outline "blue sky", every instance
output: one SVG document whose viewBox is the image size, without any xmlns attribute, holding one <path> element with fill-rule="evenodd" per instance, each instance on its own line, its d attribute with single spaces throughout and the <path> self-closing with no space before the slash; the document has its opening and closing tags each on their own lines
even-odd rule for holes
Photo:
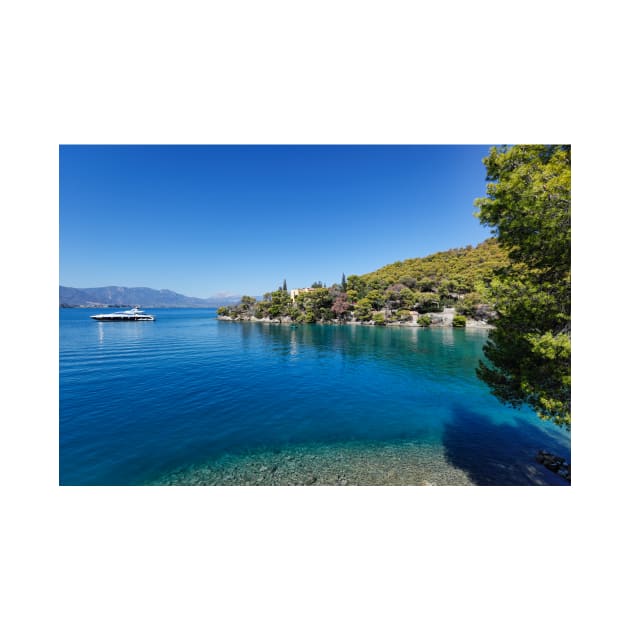
<svg viewBox="0 0 630 630">
<path fill-rule="evenodd" d="M 310 286 L 313 281 L 338 282 L 343 274 L 362 274 L 392 262 L 483 241 L 491 233 L 474 218 L 473 198 L 485 195 L 485 169 L 481 161 L 488 152 L 489 146 L 336 145 L 132 146 L 81 146 L 60 146 L 60 285 L 83 288 L 110 285 L 151 287 L 203 298 L 220 293 L 260 295 L 279 286 L 286 277 L 288 288 Z"/>
</svg>

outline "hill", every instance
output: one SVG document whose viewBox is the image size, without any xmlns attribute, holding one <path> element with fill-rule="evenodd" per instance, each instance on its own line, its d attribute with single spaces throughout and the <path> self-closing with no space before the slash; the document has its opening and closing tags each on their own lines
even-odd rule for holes
<svg viewBox="0 0 630 630">
<path fill-rule="evenodd" d="M 490 302 L 488 288 L 496 270 L 508 264 L 508 257 L 492 237 L 475 247 L 469 246 L 436 253 L 425 257 L 396 262 L 364 275 L 350 275 L 339 284 L 327 287 L 315 282 L 311 288 L 288 292 L 285 288 L 265 294 L 261 302 L 244 295 L 239 305 L 224 306 L 218 310 L 219 317 L 240 320 L 294 321 L 301 323 L 311 323 L 321 321 L 377 323 L 383 325 L 390 323 L 402 323 L 410 325 L 461 325 L 479 323 L 486 325 L 493 317 L 493 306 Z M 460 317 L 453 317 L 453 307 Z"/>
<path fill-rule="evenodd" d="M 147 308 L 166 307 L 183 307 L 206 308 L 215 307 L 222 304 L 238 302 L 238 298 L 234 296 L 212 296 L 208 298 L 199 298 L 186 296 L 166 289 L 157 290 L 145 287 L 128 287 L 112 286 L 83 289 L 59 286 L 59 306 L 127 306 L 140 305 Z"/>
<path fill-rule="evenodd" d="M 421 291 L 440 292 L 444 295 L 450 294 L 459 295 L 472 292 L 481 285 L 487 286 L 497 268 L 508 264 L 508 259 L 504 250 L 500 248 L 496 239 L 490 238 L 475 247 L 469 246 L 452 249 L 420 258 L 415 258 L 393 263 L 359 277 L 371 289 L 382 289 L 394 284 L 399 283 Z"/>
</svg>

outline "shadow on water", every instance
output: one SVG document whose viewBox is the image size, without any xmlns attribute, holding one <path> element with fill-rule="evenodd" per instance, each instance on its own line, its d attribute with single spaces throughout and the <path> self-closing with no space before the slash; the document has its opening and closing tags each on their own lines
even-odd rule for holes
<svg viewBox="0 0 630 630">
<path fill-rule="evenodd" d="M 456 404 L 452 409 L 452 420 L 446 423 L 443 436 L 443 443 L 447 460 L 454 466 L 466 471 L 473 482 L 478 485 L 552 485 L 565 486 L 571 484 L 535 461 L 536 454 L 541 449 L 549 450 L 565 458 L 570 462 L 570 451 L 566 444 L 567 436 L 544 431 L 529 422 L 515 417 L 516 425 L 496 425 L 486 416 L 467 409 Z"/>
</svg>

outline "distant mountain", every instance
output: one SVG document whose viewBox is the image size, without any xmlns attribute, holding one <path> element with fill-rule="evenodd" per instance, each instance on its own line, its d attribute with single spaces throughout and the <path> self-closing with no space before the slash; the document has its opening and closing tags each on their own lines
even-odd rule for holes
<svg viewBox="0 0 630 630">
<path fill-rule="evenodd" d="M 208 308 L 226 304 L 239 302 L 241 296 L 225 295 L 219 295 L 202 298 L 190 297 L 165 289 L 157 290 L 144 287 L 125 287 L 113 286 L 83 289 L 59 286 L 59 306 L 133 306 L 138 305 L 144 308 L 169 307 L 185 307 Z"/>
</svg>

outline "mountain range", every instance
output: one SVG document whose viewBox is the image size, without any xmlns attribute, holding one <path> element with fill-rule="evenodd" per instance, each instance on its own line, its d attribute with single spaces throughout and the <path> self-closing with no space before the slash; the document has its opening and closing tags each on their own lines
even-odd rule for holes
<svg viewBox="0 0 630 630">
<path fill-rule="evenodd" d="M 133 306 L 138 305 L 144 308 L 169 307 L 209 308 L 227 304 L 236 303 L 240 300 L 240 296 L 220 294 L 206 298 L 189 297 L 166 289 L 157 290 L 145 287 L 126 287 L 112 286 L 93 288 L 78 288 L 59 286 L 59 305 L 69 307 L 80 306 L 84 307 L 123 306 Z"/>
</svg>

